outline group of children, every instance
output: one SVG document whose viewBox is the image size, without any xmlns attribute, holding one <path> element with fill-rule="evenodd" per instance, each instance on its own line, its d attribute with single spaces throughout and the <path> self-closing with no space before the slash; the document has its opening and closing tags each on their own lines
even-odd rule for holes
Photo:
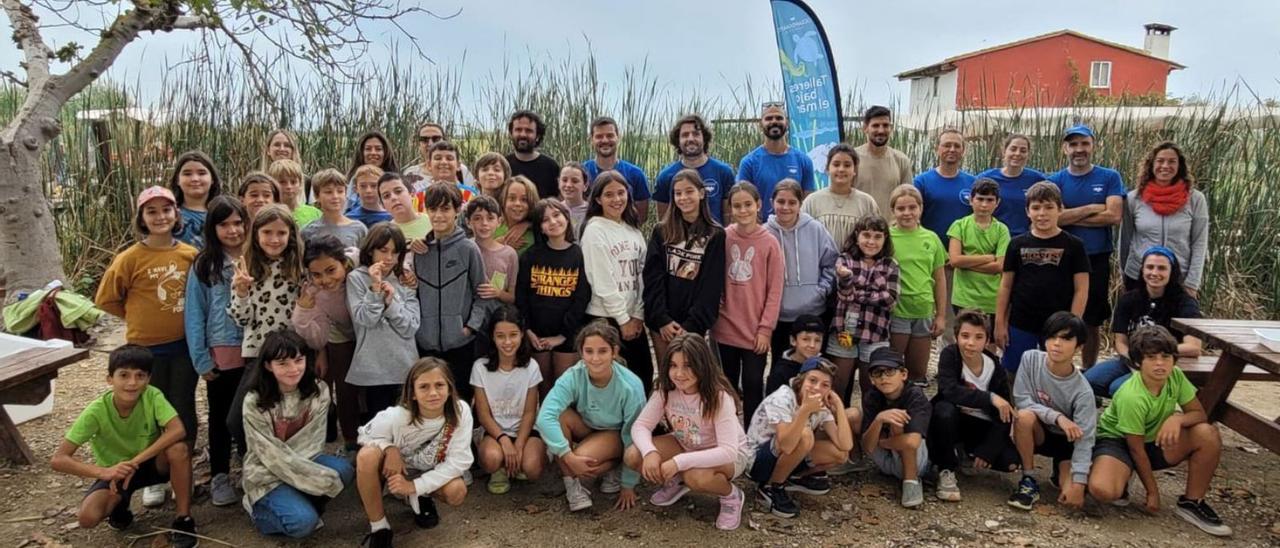
<svg viewBox="0 0 1280 548">
<path fill-rule="evenodd" d="M 811 215 L 799 183 L 785 180 L 773 187 L 770 218 L 760 219 L 763 196 L 747 181 L 725 193 L 732 224 L 722 228 L 710 214 L 706 187 L 695 169 L 673 175 L 671 207 L 646 242 L 626 178 L 606 170 L 587 185 L 585 170 L 571 163 L 562 170 L 560 198 L 543 198 L 496 153 L 476 163 L 478 190 L 451 179 L 443 168 L 419 189 L 386 166 L 376 135 L 363 140 L 365 162 L 348 172 L 324 169 L 308 180 L 319 208 L 304 204 L 303 175 L 283 158 L 241 180 L 238 200 L 225 194 L 213 163 L 199 151 L 180 156 L 169 186 L 144 189 L 136 201 L 138 242 L 119 254 L 104 275 L 96 300 L 103 309 L 125 319 L 127 342 L 109 357 L 109 391 L 85 409 L 53 460 L 57 470 L 97 479 L 80 508 L 81 525 L 129 526 L 131 492 L 144 489 L 144 505 L 163 503 L 168 482 L 178 506 L 173 544 L 192 547 L 191 458 L 197 431 L 195 384 L 205 378 L 209 405 L 210 499 L 215 506 L 241 504 L 261 533 L 303 538 L 320 526 L 326 503 L 354 481 L 370 523 L 370 545 L 391 546 L 383 493 L 405 498 L 421 528 L 440 522 L 434 501 L 462 505 L 474 464 L 486 476 L 490 493 L 506 493 L 514 480 L 537 480 L 551 461 L 560 470 L 570 511 L 593 506 L 590 484 L 630 509 L 641 481 L 657 485 L 651 504 L 669 506 L 691 491 L 719 497 L 718 529 L 737 528 L 745 496 L 733 481 L 745 474 L 770 512 L 789 518 L 800 510 L 789 493 L 826 494 L 832 473 L 848 473 L 866 463 L 902 480 L 902 505 L 923 504 L 922 478 L 935 480 L 941 501 L 961 500 L 955 473 L 961 464 L 1023 474 L 1009 504 L 1029 510 L 1039 497 L 1033 454 L 1051 456 L 1062 503 L 1080 506 L 1086 489 L 1100 501 L 1127 501 L 1127 479 L 1137 473 L 1147 492 L 1146 509 L 1160 506 L 1152 471 L 1189 460 L 1188 488 L 1176 512 L 1211 534 L 1230 534 L 1204 500 L 1221 444 L 1174 361 L 1185 353 L 1162 327 L 1141 327 L 1128 334 L 1128 359 L 1138 371 L 1120 386 L 1100 419 L 1091 386 L 1071 363 L 1082 337 L 1089 264 L 1078 239 L 1057 228 L 1062 198 L 1053 183 L 1034 184 L 1026 194 L 1031 231 L 1012 239 L 992 213 L 1000 200 L 997 183 L 980 177 L 971 190 L 972 214 L 951 226 L 949 248 L 919 223 L 924 198 L 907 184 L 890 194 L 893 226 L 875 214 L 858 218 L 849 234 L 835 234 Z M 955 343 L 940 350 L 937 396 L 930 401 L 922 389 L 932 340 L 946 328 L 947 306 L 956 306 Z M 839 145 L 828 156 L 844 179 L 856 174 L 857 154 Z M 431 159 L 457 167 L 457 150 L 445 140 L 430 146 Z M 229 475 L 233 449 L 243 461 L 240 497 Z M 948 299 L 944 265 L 956 268 L 954 299 Z M 325 441 L 342 440 L 344 457 L 324 453 Z M 87 442 L 93 449 L 93 466 L 73 456 Z M 857 375 L 862 405 L 846 408 Z"/>
</svg>

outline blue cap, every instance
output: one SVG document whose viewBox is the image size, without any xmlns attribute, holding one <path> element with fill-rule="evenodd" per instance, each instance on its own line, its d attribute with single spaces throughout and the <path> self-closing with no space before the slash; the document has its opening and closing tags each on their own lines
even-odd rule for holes
<svg viewBox="0 0 1280 548">
<path fill-rule="evenodd" d="M 1092 139 L 1095 137 L 1093 132 L 1087 125 L 1081 124 L 1077 124 L 1067 129 L 1064 134 L 1064 141 L 1074 135 L 1080 135 L 1088 137 Z"/>
<path fill-rule="evenodd" d="M 802 375 L 808 372 L 819 368 L 826 360 L 820 356 L 815 356 L 807 359 L 801 366 L 798 375 Z"/>
</svg>

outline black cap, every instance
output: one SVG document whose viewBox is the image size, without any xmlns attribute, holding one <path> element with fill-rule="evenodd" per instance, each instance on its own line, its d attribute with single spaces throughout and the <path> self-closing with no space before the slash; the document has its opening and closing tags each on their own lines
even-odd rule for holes
<svg viewBox="0 0 1280 548">
<path fill-rule="evenodd" d="M 886 346 L 875 349 L 871 354 L 869 363 L 867 367 L 868 372 L 881 368 L 905 369 L 905 360 L 903 354 Z"/>
<path fill-rule="evenodd" d="M 826 334 L 826 327 L 821 318 L 815 315 L 801 315 L 792 323 L 790 335 L 795 336 L 805 332 L 815 332 L 821 334 Z"/>
</svg>

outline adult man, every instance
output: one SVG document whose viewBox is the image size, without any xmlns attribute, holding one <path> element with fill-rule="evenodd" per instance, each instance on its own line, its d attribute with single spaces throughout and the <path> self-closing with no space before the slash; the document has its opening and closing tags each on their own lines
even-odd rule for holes
<svg viewBox="0 0 1280 548">
<path fill-rule="evenodd" d="M 433 181 L 430 148 L 437 143 L 447 140 L 442 126 L 432 121 L 421 123 L 417 132 L 416 141 L 420 162 L 404 170 L 403 179 L 416 193 L 424 189 Z M 476 180 L 460 157 L 456 159 L 456 173 L 451 181 L 474 186 Z"/>
<path fill-rule="evenodd" d="M 812 160 L 802 151 L 790 148 L 787 137 L 788 129 L 788 119 L 784 104 L 780 102 L 768 102 L 763 105 L 759 125 L 765 139 L 763 144 L 743 157 L 738 168 L 738 180 L 749 182 L 756 186 L 762 197 L 761 217 L 766 220 L 772 212 L 772 192 L 777 183 L 784 179 L 793 179 L 799 182 L 806 195 L 816 189 Z"/>
<path fill-rule="evenodd" d="M 589 130 L 591 142 L 595 157 L 584 162 L 583 166 L 589 177 L 588 188 L 601 171 L 613 170 L 619 172 L 627 182 L 630 188 L 633 203 L 639 218 L 643 222 L 647 217 L 650 194 L 646 175 L 640 167 L 617 157 L 617 149 L 620 138 L 616 121 L 609 116 L 601 116 L 592 121 Z"/>
<path fill-rule="evenodd" d="M 912 183 L 912 169 L 910 159 L 902 152 L 887 145 L 893 129 L 892 112 L 887 107 L 877 105 L 867 109 L 863 117 L 862 130 L 866 138 L 866 143 L 855 148 L 859 158 L 858 172 L 855 181 L 856 188 L 871 195 L 879 206 L 884 217 L 892 220 L 892 209 L 889 203 L 889 196 L 895 186 Z"/>
<path fill-rule="evenodd" d="M 945 249 L 949 249 L 948 230 L 955 221 L 970 214 L 972 210 L 969 199 L 975 176 L 961 170 L 965 147 L 963 135 L 957 128 L 945 128 L 938 136 L 935 152 L 939 162 L 935 168 L 919 174 L 914 179 L 914 185 L 921 193 L 924 199 L 921 224 L 940 238 Z M 946 272 L 948 295 L 952 295 L 954 269 L 948 265 Z M 944 345 L 954 342 L 953 330 L 949 327 L 943 332 L 942 341 Z M 947 311 L 948 327 L 953 323 L 954 311 L 949 305 Z"/>
<path fill-rule="evenodd" d="M 701 177 L 706 193 L 706 198 L 713 217 L 723 224 L 724 196 L 734 181 L 732 168 L 726 163 L 707 154 L 714 134 L 703 118 L 696 114 L 689 114 L 680 118 L 669 133 L 669 142 L 676 150 L 680 159 L 664 167 L 657 176 L 652 199 L 657 202 L 658 219 L 664 218 L 673 198 L 672 182 L 676 173 L 683 169 L 695 169 Z"/>
<path fill-rule="evenodd" d="M 1110 261 L 1113 249 L 1112 227 L 1121 224 L 1125 188 L 1121 175 L 1115 170 L 1093 164 L 1094 134 L 1087 125 L 1075 125 L 1065 131 L 1062 150 L 1068 161 L 1068 166 L 1047 178 L 1061 188 L 1064 209 L 1057 224 L 1072 234 L 1082 239 L 1090 264 L 1088 296 L 1083 320 L 1089 326 L 1081 360 L 1086 369 L 1096 362 L 1099 347 L 1098 327 L 1111 316 L 1109 293 L 1112 267 Z"/>
<path fill-rule="evenodd" d="M 511 168 L 511 176 L 523 175 L 535 183 L 540 197 L 558 197 L 558 182 L 560 166 L 555 159 L 542 153 L 538 149 L 545 137 L 546 127 L 541 118 L 534 112 L 522 109 L 513 113 L 508 122 L 509 135 L 515 152 L 506 156 Z"/>
</svg>

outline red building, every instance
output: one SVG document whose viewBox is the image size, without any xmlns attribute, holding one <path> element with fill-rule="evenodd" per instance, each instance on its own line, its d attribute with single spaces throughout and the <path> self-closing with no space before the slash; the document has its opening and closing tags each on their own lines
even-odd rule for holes
<svg viewBox="0 0 1280 548">
<path fill-rule="evenodd" d="M 1083 85 L 1098 96 L 1146 95 L 1165 96 L 1169 72 L 1186 67 L 1168 59 L 1169 37 L 1175 27 L 1153 23 L 1145 26 L 1146 36 L 1142 49 L 1107 41 L 1070 30 L 1062 30 L 955 56 L 934 64 L 900 73 L 896 78 L 911 81 L 911 112 L 997 108 L 1038 107 L 1064 107 L 1073 105 Z"/>
</svg>

